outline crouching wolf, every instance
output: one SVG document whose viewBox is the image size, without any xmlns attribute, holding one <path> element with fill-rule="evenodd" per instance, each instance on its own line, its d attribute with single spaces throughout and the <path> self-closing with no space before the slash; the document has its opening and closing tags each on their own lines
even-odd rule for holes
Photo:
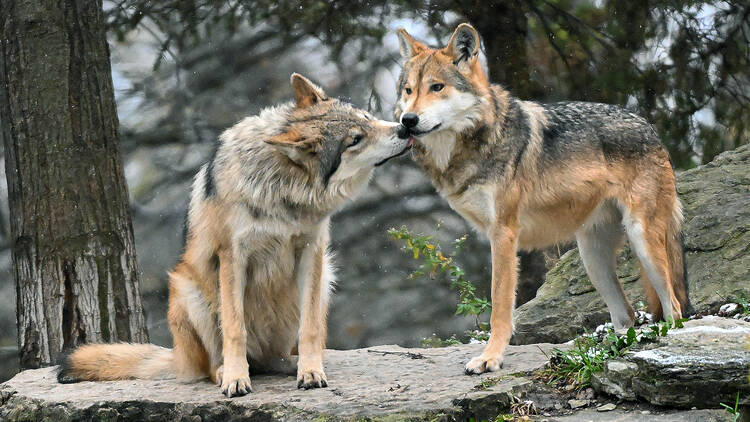
<svg viewBox="0 0 750 422">
<path fill-rule="evenodd" d="M 456 29 L 446 47 L 434 50 L 415 40 L 402 28 L 397 35 L 404 64 L 398 87 L 396 116 L 415 138 L 414 157 L 454 209 L 490 238 L 492 261 L 492 296 L 491 335 L 484 352 L 465 366 L 468 375 L 497 370 L 502 366 L 503 353 L 511 337 L 517 275 L 517 250 L 543 247 L 575 238 L 588 276 L 607 304 L 614 326 L 619 329 L 633 325 L 634 313 L 615 274 L 616 251 L 626 233 L 640 262 L 650 310 L 655 316 L 680 318 L 687 305 L 681 234 L 681 204 L 676 194 L 675 179 L 668 154 L 653 129 L 644 119 L 613 105 L 576 102 L 541 104 L 516 99 L 500 86 L 489 84 L 478 58 L 480 39 L 474 28 L 464 23 Z"/>
<path fill-rule="evenodd" d="M 199 171 L 194 180 L 188 214 L 186 247 L 181 260 L 169 275 L 169 325 L 173 338 L 173 350 L 149 344 L 94 344 L 81 346 L 66 358 L 58 375 L 59 382 L 176 377 L 187 380 L 210 377 L 227 397 L 243 395 L 251 391 L 249 365 L 253 371 L 295 371 L 290 356 L 298 349 L 297 382 L 300 388 L 327 387 L 323 364 L 327 310 L 333 275 L 328 247 L 330 215 L 365 188 L 375 167 L 408 150 L 412 141 L 398 137 L 398 125 L 373 118 L 368 113 L 332 98 L 297 73 L 290 77 L 297 102 L 265 109 L 257 116 L 244 119 L 221 135 L 214 158 Z"/>
</svg>

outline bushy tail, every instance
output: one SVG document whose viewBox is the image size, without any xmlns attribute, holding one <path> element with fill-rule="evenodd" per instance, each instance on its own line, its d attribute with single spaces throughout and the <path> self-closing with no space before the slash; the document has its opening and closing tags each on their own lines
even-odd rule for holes
<svg viewBox="0 0 750 422">
<path fill-rule="evenodd" d="M 683 316 L 689 315 L 691 311 L 688 295 L 687 275 L 686 264 L 684 253 L 684 244 L 681 230 L 682 216 L 681 206 L 679 199 L 675 198 L 675 204 L 673 214 L 667 223 L 665 238 L 666 252 L 673 291 L 681 310 Z M 644 280 L 643 286 L 648 300 L 648 310 L 652 315 L 655 321 L 664 319 L 663 311 L 659 297 L 648 279 L 647 273 L 641 266 L 641 275 Z"/>
<path fill-rule="evenodd" d="M 691 311 L 688 294 L 687 271 L 684 248 L 684 239 L 681 228 L 683 218 L 682 213 L 682 207 L 678 198 L 675 198 L 675 209 L 667 227 L 666 240 L 667 256 L 669 264 L 673 291 L 680 305 L 683 317 L 688 315 Z"/>
<path fill-rule="evenodd" d="M 160 379 L 174 377 L 175 373 L 173 362 L 173 350 L 150 344 L 140 344 L 120 343 L 118 344 L 92 344 L 84 345 L 76 349 L 62 361 L 58 375 L 58 382 L 63 383 L 72 383 L 82 381 L 109 380 L 116 380 L 137 378 L 142 379 Z"/>
</svg>

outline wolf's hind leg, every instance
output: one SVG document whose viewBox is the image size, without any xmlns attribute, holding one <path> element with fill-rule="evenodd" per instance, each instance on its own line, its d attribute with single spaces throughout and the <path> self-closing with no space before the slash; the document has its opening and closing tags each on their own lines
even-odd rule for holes
<svg viewBox="0 0 750 422">
<path fill-rule="evenodd" d="M 585 226 L 576 233 L 576 237 L 581 258 L 587 273 L 592 283 L 607 305 L 615 329 L 620 329 L 632 326 L 634 322 L 634 311 L 625 294 L 616 274 L 616 263 L 617 251 L 623 240 L 623 230 L 619 223 L 611 221 L 605 221 L 599 223 Z"/>
<path fill-rule="evenodd" d="M 206 377 L 209 373 L 209 367 L 208 356 L 193 326 L 190 322 L 185 308 L 179 298 L 171 298 L 168 316 L 168 322 L 173 338 L 173 349 L 174 363 L 177 377 L 182 380 L 189 381 L 195 380 Z"/>
<path fill-rule="evenodd" d="M 183 262 L 177 266 L 169 275 L 176 307 L 178 303 L 188 321 L 192 334 L 197 336 L 198 340 L 205 352 L 208 360 L 207 373 L 213 382 L 218 383 L 217 372 L 222 363 L 221 346 L 218 317 L 215 312 L 211 311 L 208 301 L 204 296 L 198 286 L 197 274 L 192 270 L 190 265 Z"/>
</svg>

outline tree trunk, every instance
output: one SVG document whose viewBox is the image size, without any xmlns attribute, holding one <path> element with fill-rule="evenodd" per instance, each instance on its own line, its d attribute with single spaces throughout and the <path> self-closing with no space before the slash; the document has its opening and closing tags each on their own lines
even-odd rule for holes
<svg viewBox="0 0 750 422">
<path fill-rule="evenodd" d="M 138 276 L 128 195 L 119 149 L 118 125 L 101 0 L 3 0 L 0 4 L 0 49 L 0 131 L 5 147 L 6 171 L 9 195 L 13 265 L 17 291 L 18 341 L 22 368 L 33 368 L 56 363 L 59 352 L 85 342 L 148 341 L 139 291 Z"/>
<path fill-rule="evenodd" d="M 501 84 L 516 96 L 522 99 L 534 99 L 544 93 L 532 82 L 526 47 L 526 40 L 528 33 L 528 26 L 526 14 L 526 8 L 522 2 L 517 0 L 509 0 L 501 2 L 480 1 L 461 3 L 462 13 L 477 30 L 483 39 L 489 74 L 490 82 Z"/>
</svg>

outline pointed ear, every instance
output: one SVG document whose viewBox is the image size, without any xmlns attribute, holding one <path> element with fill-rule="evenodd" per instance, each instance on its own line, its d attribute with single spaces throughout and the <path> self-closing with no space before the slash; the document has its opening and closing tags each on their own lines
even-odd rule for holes
<svg viewBox="0 0 750 422">
<path fill-rule="evenodd" d="M 408 60 L 427 49 L 425 45 L 417 41 L 412 37 L 408 33 L 405 29 L 399 27 L 397 34 L 399 45 L 400 52 L 403 59 Z"/>
<path fill-rule="evenodd" d="M 305 153 L 312 149 L 312 143 L 303 137 L 297 130 L 292 129 L 265 140 L 265 142 L 288 156 L 292 159 L 295 160 L 299 158 Z"/>
<path fill-rule="evenodd" d="M 297 73 L 293 73 L 291 76 L 291 82 L 295 96 L 296 102 L 298 108 L 303 108 L 311 106 L 321 101 L 327 100 L 328 98 L 322 89 L 303 76 Z"/>
<path fill-rule="evenodd" d="M 475 29 L 469 24 L 463 23 L 457 27 L 445 48 L 452 59 L 455 65 L 459 65 L 465 62 L 467 63 L 477 56 L 480 46 L 480 40 L 479 35 Z"/>
</svg>

